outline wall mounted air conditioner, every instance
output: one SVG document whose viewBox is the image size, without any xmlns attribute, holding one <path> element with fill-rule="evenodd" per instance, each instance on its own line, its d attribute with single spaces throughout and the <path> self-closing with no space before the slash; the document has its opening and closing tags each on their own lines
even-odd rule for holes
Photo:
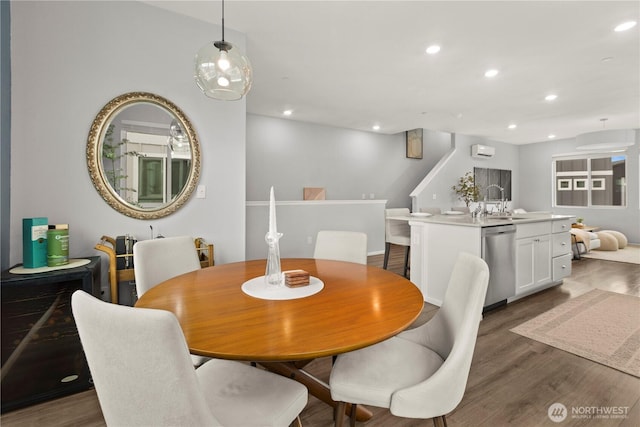
<svg viewBox="0 0 640 427">
<path fill-rule="evenodd" d="M 472 157 L 477 158 L 490 158 L 494 156 L 495 154 L 495 147 L 488 146 L 477 144 L 473 145 L 472 146 Z"/>
</svg>

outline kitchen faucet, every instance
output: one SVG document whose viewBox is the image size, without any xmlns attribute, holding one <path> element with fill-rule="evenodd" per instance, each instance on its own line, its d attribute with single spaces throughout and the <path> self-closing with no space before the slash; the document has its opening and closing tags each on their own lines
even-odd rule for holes
<svg viewBox="0 0 640 427">
<path fill-rule="evenodd" d="M 490 188 L 497 188 L 500 190 L 501 196 L 499 208 L 499 212 L 503 214 L 506 210 L 505 196 L 504 189 L 504 188 L 496 184 L 491 184 L 486 187 L 485 191 L 484 200 L 484 206 L 485 214 L 487 213 L 486 210 L 487 195 Z"/>
</svg>

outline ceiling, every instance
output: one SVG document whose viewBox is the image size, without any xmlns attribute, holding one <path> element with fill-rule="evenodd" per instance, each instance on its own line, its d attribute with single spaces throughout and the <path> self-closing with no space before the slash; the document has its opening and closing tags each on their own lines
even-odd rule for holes
<svg viewBox="0 0 640 427">
<path fill-rule="evenodd" d="M 559 139 L 605 129 L 640 128 L 640 25 L 625 32 L 613 32 L 614 27 L 623 21 L 640 21 L 640 1 L 325 1 L 254 1 L 226 0 L 225 5 L 225 27 L 247 34 L 247 54 L 253 66 L 254 84 L 247 97 L 247 112 L 280 118 L 285 109 L 293 110 L 290 119 L 372 132 L 372 126 L 378 124 L 380 133 L 391 134 L 421 128 L 478 136 L 515 144 L 546 141 L 551 133 Z M 217 1 L 143 1 L 155 6 L 217 24 L 221 23 L 221 2 Z M 435 55 L 427 55 L 424 49 L 433 44 L 441 45 L 441 51 Z M 483 75 L 490 68 L 499 69 L 499 75 L 490 79 Z M 545 96 L 552 93 L 558 95 L 556 101 L 545 101 Z M 221 35 L 213 33 L 210 39 L 219 40 Z M 506 128 L 512 123 L 518 126 L 514 129 Z M 194 54 L 202 46 L 194 46 Z"/>
</svg>

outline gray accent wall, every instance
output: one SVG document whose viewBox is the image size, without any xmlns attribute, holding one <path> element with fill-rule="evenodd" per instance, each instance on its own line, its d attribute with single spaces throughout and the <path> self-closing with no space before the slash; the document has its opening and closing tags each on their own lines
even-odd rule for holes
<svg viewBox="0 0 640 427">
<path fill-rule="evenodd" d="M 165 236 L 186 235 L 201 237 L 215 245 L 215 262 L 222 263 L 243 260 L 245 255 L 245 145 L 246 114 L 245 101 L 228 102 L 212 100 L 201 93 L 193 79 L 194 56 L 200 47 L 221 33 L 219 26 L 159 9 L 139 2 L 121 1 L 71 2 L 28 1 L 11 3 L 12 52 L 11 195 L 10 263 L 22 263 L 22 217 L 48 216 L 50 223 L 68 223 L 70 227 L 70 257 L 82 257 L 102 254 L 93 248 L 102 235 L 116 236 L 129 233 L 140 239 L 151 238 L 150 226 Z M 119 95 L 133 91 L 148 91 L 167 98 L 181 108 L 191 121 L 200 138 L 202 157 L 200 184 L 206 186 L 206 199 L 190 199 L 178 212 L 160 220 L 146 221 L 129 218 L 110 208 L 101 198 L 91 183 L 85 157 L 87 136 L 94 117 L 107 102 Z M 244 48 L 245 37 L 229 30 L 226 37 Z M 105 256 L 102 271 L 105 278 L 107 267 Z M 104 277 L 102 287 L 109 287 Z M 6 237 L 3 232 L 3 250 Z"/>
<path fill-rule="evenodd" d="M 10 209 L 11 201 L 10 194 L 11 172 L 11 85 L 10 20 L 10 1 L 0 1 L 0 75 L 2 76 L 0 84 L 0 193 L 0 268 L 4 270 L 10 267 Z"/>
<path fill-rule="evenodd" d="M 268 200 L 270 187 L 274 186 L 277 200 L 303 200 L 303 187 L 325 187 L 327 199 L 340 200 L 385 199 L 388 207 L 411 207 L 410 193 L 450 147 L 450 133 L 423 130 L 423 159 L 406 158 L 405 133 L 389 135 L 331 127 L 296 121 L 248 114 L 247 119 L 247 200 L 252 201 Z"/>
</svg>

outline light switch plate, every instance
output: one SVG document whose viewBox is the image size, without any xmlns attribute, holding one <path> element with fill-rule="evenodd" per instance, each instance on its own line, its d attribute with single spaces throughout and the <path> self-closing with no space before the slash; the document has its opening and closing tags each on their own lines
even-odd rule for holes
<svg viewBox="0 0 640 427">
<path fill-rule="evenodd" d="M 202 199 L 206 198 L 206 186 L 204 185 L 198 185 L 196 192 L 196 198 L 198 198 Z"/>
</svg>

